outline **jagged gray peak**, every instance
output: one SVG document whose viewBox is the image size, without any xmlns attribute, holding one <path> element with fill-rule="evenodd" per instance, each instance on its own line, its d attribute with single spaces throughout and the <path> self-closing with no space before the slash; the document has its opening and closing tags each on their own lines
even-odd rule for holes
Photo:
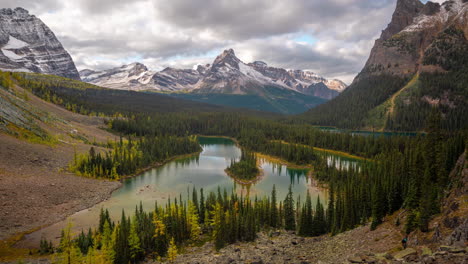
<svg viewBox="0 0 468 264">
<path fill-rule="evenodd" d="M 86 82 L 92 83 L 101 86 L 115 89 L 132 90 L 150 90 L 175 91 L 189 89 L 202 77 L 200 72 L 206 69 L 202 66 L 199 70 L 185 69 L 179 69 L 168 67 L 159 72 L 151 71 L 143 64 L 137 62 L 119 67 L 113 68 L 107 70 L 97 71 L 86 69 L 80 71 L 81 78 Z"/>
<path fill-rule="evenodd" d="M 414 18 L 418 16 L 418 15 L 425 6 L 418 0 L 398 0 L 397 3 L 396 8 L 392 16 L 392 20 L 388 25 L 386 29 L 382 31 L 381 38 L 383 40 L 387 40 L 395 34 L 399 32 L 407 26 L 413 23 Z"/>
<path fill-rule="evenodd" d="M 150 83 L 158 87 L 162 87 L 164 91 L 165 90 L 169 90 L 174 91 L 179 90 L 188 89 L 197 83 L 201 77 L 200 71 L 189 69 L 179 69 L 168 67 L 163 70 L 154 74 L 151 79 Z"/>
<path fill-rule="evenodd" d="M 31 14 L 25 9 L 19 7 L 14 9 L 6 8 L 0 10 L 0 69 L 8 71 L 17 71 L 34 72 L 57 75 L 74 79 L 80 80 L 79 74 L 71 57 L 58 40 L 52 31 L 38 18 Z"/>
</svg>

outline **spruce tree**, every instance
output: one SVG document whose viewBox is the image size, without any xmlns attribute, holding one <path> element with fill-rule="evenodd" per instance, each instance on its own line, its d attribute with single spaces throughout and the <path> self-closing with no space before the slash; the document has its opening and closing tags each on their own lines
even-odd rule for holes
<svg viewBox="0 0 468 264">
<path fill-rule="evenodd" d="M 313 234 L 313 223 L 312 204 L 311 199 L 309 191 L 307 191 L 306 201 L 301 212 L 301 221 L 299 229 L 299 235 L 302 236 L 312 236 Z"/>
<path fill-rule="evenodd" d="M 141 247 L 140 239 L 138 235 L 137 228 L 138 223 L 135 216 L 133 218 L 130 225 L 130 230 L 128 238 L 129 254 L 130 260 L 135 264 L 140 257 L 143 252 L 143 251 Z"/>
<path fill-rule="evenodd" d="M 316 208 L 314 216 L 314 235 L 318 236 L 323 234 L 326 233 L 326 225 L 325 214 L 323 206 L 320 201 L 320 199 L 318 195 L 317 197 Z"/>
<path fill-rule="evenodd" d="M 294 206 L 294 202 L 292 190 L 292 186 L 290 184 L 288 191 L 288 193 L 284 201 L 284 215 L 285 229 L 288 230 L 296 230 L 295 213 Z"/>
<path fill-rule="evenodd" d="M 382 219 L 385 214 L 385 204 L 383 190 L 380 183 L 377 183 L 377 185 L 374 189 L 372 195 L 372 217 L 371 230 L 375 230 L 375 229 L 382 221 Z"/>
<path fill-rule="evenodd" d="M 327 226 L 327 230 L 331 232 L 333 223 L 334 223 L 334 218 L 335 202 L 335 198 L 334 189 L 332 185 L 330 185 L 329 190 L 329 199 L 326 216 Z"/>
<path fill-rule="evenodd" d="M 202 224 L 206 222 L 204 220 L 205 218 L 205 210 L 206 212 L 205 204 L 205 200 L 203 190 L 203 188 L 201 188 L 200 191 L 200 204 L 199 208 L 200 212 L 199 217 L 200 215 L 200 221 Z"/>
<path fill-rule="evenodd" d="M 274 184 L 273 187 L 271 195 L 270 214 L 270 226 L 274 228 L 278 227 L 278 212 L 276 194 L 276 188 Z"/>
</svg>

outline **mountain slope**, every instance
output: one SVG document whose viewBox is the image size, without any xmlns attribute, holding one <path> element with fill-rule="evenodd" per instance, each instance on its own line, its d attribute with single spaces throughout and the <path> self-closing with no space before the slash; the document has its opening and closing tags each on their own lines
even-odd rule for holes
<svg viewBox="0 0 468 264">
<path fill-rule="evenodd" d="M 263 94 L 237 94 L 215 93 L 173 93 L 168 95 L 172 97 L 180 98 L 217 105 L 221 105 L 239 108 L 245 108 L 263 111 L 273 112 L 285 114 L 293 114 L 302 113 L 322 103 L 326 102 L 326 100 L 318 97 L 301 94 L 292 90 L 281 89 L 276 86 L 266 86 L 262 88 Z"/>
<path fill-rule="evenodd" d="M 117 113 L 128 114 L 144 113 L 149 115 L 153 114 L 175 112 L 232 112 L 239 111 L 239 109 L 235 109 L 174 98 L 169 96 L 155 93 L 146 93 L 105 88 L 79 81 L 58 76 L 30 73 L 16 73 L 12 76 L 22 87 L 29 89 L 36 95 L 46 100 L 62 106 L 70 110 L 83 114 L 94 114 L 103 113 L 111 116 Z M 250 114 L 263 114 L 251 111 Z"/>
<path fill-rule="evenodd" d="M 442 114 L 444 127 L 448 129 L 457 129 L 466 127 L 468 123 L 468 111 L 467 107 L 468 91 L 466 84 L 468 80 L 468 2 L 464 0 L 450 0 L 441 5 L 430 2 L 423 4 L 417 0 L 398 0 L 391 22 L 376 41 L 366 64 L 350 86 L 339 96 L 327 103 L 311 110 L 301 117 L 314 124 L 329 125 L 350 128 L 389 130 L 420 130 L 424 128 L 427 116 L 435 106 Z"/>
<path fill-rule="evenodd" d="M 0 72 L 0 180 L 2 184 L 0 196 L 9 198 L 2 202 L 0 213 L 0 239 L 5 239 L 16 234 L 30 230 L 37 227 L 37 223 L 44 225 L 52 224 L 75 212 L 89 207 L 109 197 L 112 190 L 118 187 L 120 183 L 101 180 L 97 181 L 92 179 L 76 176 L 67 172 L 68 165 L 73 158 L 76 152 L 81 153 L 88 152 L 92 142 L 105 144 L 110 139 L 115 139 L 115 135 L 99 128 L 105 128 L 104 118 L 95 116 L 87 116 L 74 113 L 39 98 L 26 89 L 13 83 L 5 82 L 5 78 L 10 78 L 10 74 Z M 0 249 L 1 258 L 6 257 L 4 249 L 6 245 L 2 242 Z"/>
<path fill-rule="evenodd" d="M 21 8 L 11 9 L 0 9 L 0 69 L 8 71 L 36 72 L 61 76 L 79 80 L 80 77 L 72 59 L 57 39 L 52 31 L 39 19 L 33 15 L 30 15 L 27 10 Z"/>
</svg>

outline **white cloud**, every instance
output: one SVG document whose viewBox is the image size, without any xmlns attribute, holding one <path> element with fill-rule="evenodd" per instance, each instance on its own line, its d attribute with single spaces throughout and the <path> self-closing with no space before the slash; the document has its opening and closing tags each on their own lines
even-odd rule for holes
<svg viewBox="0 0 468 264">
<path fill-rule="evenodd" d="M 375 39 L 390 20 L 396 0 L 292 0 L 288 1 L 276 0 L 139 0 L 135 1 L 117 0 L 40 0 L 2 0 L 2 6 L 7 7 L 22 6 L 40 18 L 49 26 L 72 56 L 78 68 L 104 68 L 121 65 L 135 59 L 154 69 L 161 69 L 167 66 L 178 67 L 190 67 L 195 64 L 212 62 L 217 53 L 226 48 L 234 48 L 239 57 L 247 62 L 254 60 L 262 60 L 273 66 L 289 68 L 309 69 L 331 78 L 340 78 L 349 83 L 363 66 Z M 309 34 L 316 41 L 312 43 L 293 41 L 299 34 Z"/>
</svg>

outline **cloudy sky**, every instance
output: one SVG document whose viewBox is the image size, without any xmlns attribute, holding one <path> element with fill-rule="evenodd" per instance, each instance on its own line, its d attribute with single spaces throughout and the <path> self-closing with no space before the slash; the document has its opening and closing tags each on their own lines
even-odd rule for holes
<svg viewBox="0 0 468 264">
<path fill-rule="evenodd" d="M 190 68 L 199 63 L 209 63 L 226 48 L 233 48 L 239 58 L 245 62 L 261 60 L 273 66 L 295 69 L 304 69 L 311 70 L 329 78 L 340 78 L 349 84 L 364 65 L 374 41 L 390 20 L 397 0 L 214 0 L 35 0 L 0 0 L 0 7 L 25 7 L 49 26 L 72 56 L 78 68 L 103 69 L 137 61 L 144 63 L 151 69 L 159 70 L 169 66 Z"/>
</svg>

